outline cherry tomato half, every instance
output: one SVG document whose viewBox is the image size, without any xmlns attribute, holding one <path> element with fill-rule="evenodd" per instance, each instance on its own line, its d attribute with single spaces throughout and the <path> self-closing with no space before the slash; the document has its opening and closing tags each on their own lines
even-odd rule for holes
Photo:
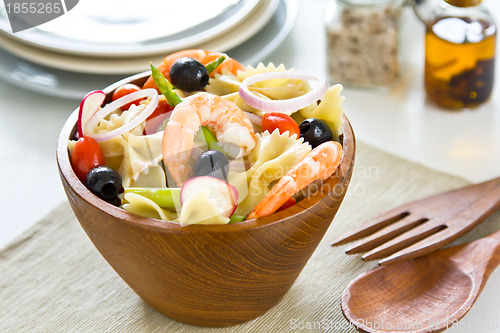
<svg viewBox="0 0 500 333">
<path fill-rule="evenodd" d="M 92 138 L 87 136 L 82 136 L 76 143 L 74 147 L 71 159 L 73 169 L 78 178 L 84 183 L 87 175 L 90 170 L 97 166 L 104 165 L 105 161 L 103 153 L 100 147 L 96 141 Z"/>
<path fill-rule="evenodd" d="M 134 84 L 124 84 L 116 89 L 113 93 L 112 96 L 112 100 L 114 101 L 124 96 L 137 91 L 141 90 L 142 89 L 138 86 Z M 137 100 L 127 104 L 126 104 L 120 108 L 125 111 L 129 109 L 131 105 L 138 105 L 139 103 L 143 98 Z"/>
<path fill-rule="evenodd" d="M 162 99 L 160 99 L 158 105 L 151 115 L 147 117 L 149 118 L 145 119 L 148 120 L 155 118 L 160 115 L 168 112 L 173 110 L 173 107 L 170 106 L 166 100 Z"/>
<path fill-rule="evenodd" d="M 298 124 L 289 116 L 283 113 L 277 112 L 270 112 L 265 114 L 262 118 L 261 126 L 263 131 L 268 131 L 271 133 L 276 129 L 278 129 L 280 134 L 282 134 L 288 130 L 290 136 L 296 134 L 298 139 L 300 135 L 300 130 Z"/>
</svg>

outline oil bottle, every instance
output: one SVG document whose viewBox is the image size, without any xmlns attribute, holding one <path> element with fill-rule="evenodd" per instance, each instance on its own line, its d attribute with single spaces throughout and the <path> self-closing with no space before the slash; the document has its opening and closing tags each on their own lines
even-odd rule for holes
<svg viewBox="0 0 500 333">
<path fill-rule="evenodd" d="M 487 101 L 493 89 L 496 41 L 496 26 L 493 16 L 481 5 L 482 0 L 441 0 L 440 6 L 435 10 L 431 19 L 427 21 L 425 40 L 425 88 L 428 99 L 443 108 L 452 109 L 474 108 Z"/>
</svg>

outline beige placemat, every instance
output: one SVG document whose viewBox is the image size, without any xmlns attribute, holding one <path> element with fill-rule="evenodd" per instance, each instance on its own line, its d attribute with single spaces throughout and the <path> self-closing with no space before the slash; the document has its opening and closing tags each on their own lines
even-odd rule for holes
<svg viewBox="0 0 500 333">
<path fill-rule="evenodd" d="M 408 201 L 468 184 L 465 180 L 444 174 L 384 153 L 365 144 L 358 143 L 356 166 L 348 193 L 334 222 L 296 282 L 280 303 L 267 313 L 253 321 L 227 329 L 194 327 L 176 322 L 158 313 L 141 300 L 118 276 L 98 253 L 79 225 L 67 203 L 62 204 L 27 232 L 0 252 L 0 332 L 291 332 L 296 331 L 307 332 L 356 332 L 345 320 L 340 309 L 340 300 L 343 290 L 350 281 L 375 264 L 362 262 L 358 256 L 348 256 L 343 253 L 345 247 L 331 247 L 330 243 L 344 232 L 387 209 Z M 486 235 L 500 228 L 500 213 L 491 218 L 461 240 L 466 241 Z"/>
</svg>

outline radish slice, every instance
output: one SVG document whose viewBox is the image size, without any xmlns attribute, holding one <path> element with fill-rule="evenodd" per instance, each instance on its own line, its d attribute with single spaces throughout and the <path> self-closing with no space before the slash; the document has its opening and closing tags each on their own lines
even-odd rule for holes
<svg viewBox="0 0 500 333">
<path fill-rule="evenodd" d="M 289 115 L 298 110 L 308 106 L 322 98 L 328 87 L 325 79 L 321 79 L 315 76 L 303 73 L 289 72 L 270 72 L 264 73 L 256 74 L 245 79 L 242 83 L 239 89 L 239 94 L 245 103 L 256 109 L 266 112 L 281 112 Z M 249 86 L 262 81 L 269 80 L 271 79 L 288 79 L 313 80 L 318 82 L 318 86 L 309 92 L 301 96 L 284 100 L 269 100 L 261 98 L 250 91 Z"/>
<path fill-rule="evenodd" d="M 107 94 L 99 90 L 95 90 L 97 91 L 92 91 L 85 95 L 80 104 L 77 125 L 77 129 L 79 137 L 84 137 L 83 130 L 85 125 L 92 116 L 97 112 L 104 101 Z"/>
<path fill-rule="evenodd" d="M 94 114 L 84 126 L 84 134 L 93 138 L 97 141 L 106 141 L 125 133 L 128 132 L 142 123 L 153 113 L 157 106 L 159 101 L 158 94 L 155 89 L 142 89 L 144 90 L 137 91 L 124 96 L 108 104 L 103 108 Z M 134 118 L 121 126 L 111 131 L 102 133 L 94 133 L 94 129 L 100 121 L 108 115 L 122 106 L 141 98 L 145 98 L 146 97 L 152 98 L 143 111 Z"/>
<path fill-rule="evenodd" d="M 219 215 L 228 219 L 235 211 L 239 197 L 237 189 L 233 186 L 220 179 L 208 176 L 200 176 L 189 179 L 182 187 L 180 197 L 182 208 L 180 216 L 181 224 L 191 224 L 209 220 L 215 218 Z M 191 200 L 203 198 L 206 200 L 199 200 L 193 205 L 190 204 Z"/>
</svg>

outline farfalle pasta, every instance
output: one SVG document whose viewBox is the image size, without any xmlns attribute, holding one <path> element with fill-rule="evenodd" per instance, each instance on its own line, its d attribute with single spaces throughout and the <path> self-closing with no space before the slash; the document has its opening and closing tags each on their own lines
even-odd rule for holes
<svg viewBox="0 0 500 333">
<path fill-rule="evenodd" d="M 203 189 L 184 202 L 179 217 L 179 222 L 181 225 L 198 224 L 227 224 L 230 219 L 222 213 L 224 213 L 217 204 L 216 200 L 210 196 L 210 189 Z"/>
<path fill-rule="evenodd" d="M 177 214 L 167 209 L 162 208 L 156 203 L 152 200 L 143 196 L 133 193 L 128 193 L 124 195 L 122 208 L 127 211 L 138 215 L 157 219 L 173 221 L 177 220 Z"/>
<path fill-rule="evenodd" d="M 143 135 L 139 136 L 135 135 L 129 135 L 127 139 L 128 145 L 128 152 L 130 164 L 130 171 L 133 181 L 137 181 L 138 177 L 141 176 L 144 178 L 148 176 L 150 168 L 162 168 L 160 164 L 159 164 L 162 159 L 161 142 L 163 136 L 161 132 L 149 135 Z M 163 177 L 160 179 L 156 179 L 149 182 L 156 183 L 158 187 L 162 187 L 166 186 L 165 174 L 163 172 Z"/>
</svg>

